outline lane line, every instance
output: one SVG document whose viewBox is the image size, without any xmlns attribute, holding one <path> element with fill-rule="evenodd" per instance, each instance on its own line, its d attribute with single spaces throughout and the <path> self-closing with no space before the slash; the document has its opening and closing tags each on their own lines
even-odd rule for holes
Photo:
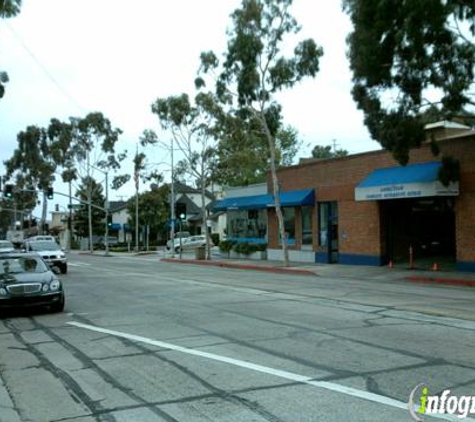
<svg viewBox="0 0 475 422">
<path fill-rule="evenodd" d="M 211 353 L 193 349 L 136 335 L 76 322 L 67 322 L 67 324 L 73 326 L 122 338 L 132 341 L 146 344 L 204 358 L 220 362 L 266 374 L 328 390 L 369 401 L 385 405 L 404 410 L 409 413 L 408 403 L 403 402 L 384 396 L 334 383 L 314 380 L 310 377 L 257 364 Z M 450 421 L 458 421 L 460 420 L 456 415 L 442 414 L 433 414 L 425 416 Z M 475 419 L 467 417 L 463 421 L 475 422 Z"/>
</svg>

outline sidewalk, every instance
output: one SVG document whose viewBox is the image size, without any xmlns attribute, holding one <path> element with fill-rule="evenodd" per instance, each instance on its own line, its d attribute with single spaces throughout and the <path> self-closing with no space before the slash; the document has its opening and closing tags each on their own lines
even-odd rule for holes
<svg viewBox="0 0 475 422">
<path fill-rule="evenodd" d="M 166 256 L 160 259 L 164 262 L 221 267 L 248 270 L 263 271 L 283 274 L 300 275 L 329 278 L 364 279 L 387 281 L 401 281 L 442 284 L 475 287 L 475 273 L 451 271 L 443 271 L 411 270 L 403 265 L 390 268 L 386 266 L 360 266 L 336 264 L 322 264 L 300 263 L 291 262 L 289 266 L 285 267 L 282 261 L 231 259 L 222 256 L 214 255 L 210 261 L 195 259 L 193 254 L 183 254 L 183 258 Z"/>
</svg>

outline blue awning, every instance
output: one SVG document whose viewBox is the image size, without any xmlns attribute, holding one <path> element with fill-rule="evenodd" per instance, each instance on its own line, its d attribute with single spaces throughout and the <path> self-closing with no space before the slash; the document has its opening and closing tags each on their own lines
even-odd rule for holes
<svg viewBox="0 0 475 422">
<path fill-rule="evenodd" d="M 213 211 L 241 210 L 263 209 L 267 208 L 267 204 L 272 200 L 272 196 L 267 194 L 263 195 L 259 195 L 227 198 L 217 202 L 217 204 L 213 207 Z"/>
<path fill-rule="evenodd" d="M 315 200 L 314 189 L 305 189 L 303 190 L 297 190 L 285 192 L 280 192 L 280 203 L 282 207 L 286 207 L 305 206 L 309 205 L 311 206 L 315 204 Z M 275 205 L 273 196 L 272 198 L 272 203 L 268 206 L 274 207 Z"/>
<path fill-rule="evenodd" d="M 370 200 L 378 200 L 408 198 L 435 196 L 451 196 L 458 195 L 458 183 L 452 183 L 446 187 L 438 180 L 438 174 L 442 164 L 439 162 L 430 162 L 426 163 L 380 169 L 371 172 L 355 189 L 355 201 Z"/>
<path fill-rule="evenodd" d="M 239 210 L 264 209 L 275 206 L 274 196 L 269 194 L 261 195 L 227 198 L 217 202 L 212 211 Z M 306 189 L 284 192 L 280 192 L 280 202 L 282 207 L 288 207 L 312 205 L 316 204 L 315 203 L 314 189 Z"/>
</svg>

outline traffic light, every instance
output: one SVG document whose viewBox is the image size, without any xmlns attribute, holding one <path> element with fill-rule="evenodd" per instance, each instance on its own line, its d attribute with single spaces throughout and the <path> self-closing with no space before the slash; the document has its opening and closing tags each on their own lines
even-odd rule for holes
<svg viewBox="0 0 475 422">
<path fill-rule="evenodd" d="M 111 228 L 113 223 L 112 220 L 112 215 L 109 214 L 107 218 L 107 225 L 109 229 Z"/>
<path fill-rule="evenodd" d="M 176 216 L 181 219 L 184 219 L 186 216 L 186 204 L 184 203 L 176 203 L 175 208 L 176 212 Z"/>
<path fill-rule="evenodd" d="M 9 184 L 6 184 L 4 188 L 4 197 L 7 198 L 12 198 L 13 196 L 13 185 Z"/>
<path fill-rule="evenodd" d="M 54 196 L 54 191 L 52 187 L 48 187 L 46 191 L 47 197 L 48 199 L 52 200 Z"/>
</svg>

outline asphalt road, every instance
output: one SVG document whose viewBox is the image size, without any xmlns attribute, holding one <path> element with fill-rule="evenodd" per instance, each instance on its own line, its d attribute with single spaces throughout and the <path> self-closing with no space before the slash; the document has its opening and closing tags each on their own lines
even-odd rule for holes
<svg viewBox="0 0 475 422">
<path fill-rule="evenodd" d="M 410 392 L 420 383 L 425 383 L 433 395 L 449 388 L 453 395 L 475 395 L 475 289 L 368 280 L 294 276 L 160 262 L 156 257 L 105 257 L 71 254 L 69 274 L 63 276 L 67 297 L 65 313 L 55 314 L 36 310 L 7 313 L 0 320 L 0 421 L 82 421 L 184 421 L 290 421 L 385 421 L 411 421 L 407 404 Z M 425 414 L 423 420 L 439 420 Z"/>
</svg>

